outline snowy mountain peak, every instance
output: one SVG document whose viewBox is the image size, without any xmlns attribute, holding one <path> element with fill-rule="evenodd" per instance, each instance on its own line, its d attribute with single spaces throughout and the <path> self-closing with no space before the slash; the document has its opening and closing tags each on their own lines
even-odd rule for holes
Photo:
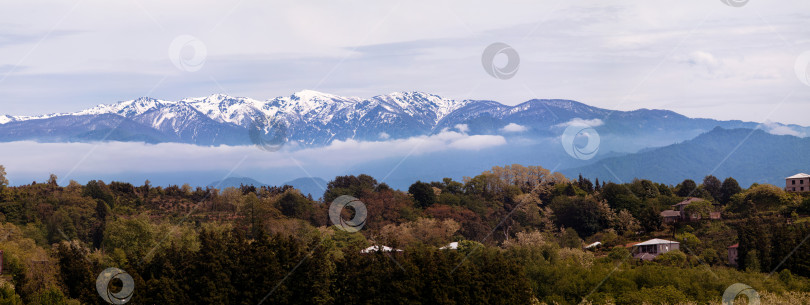
<svg viewBox="0 0 810 305">
<path fill-rule="evenodd" d="M 502 134 L 504 126 L 515 124 L 524 127 L 521 136 L 547 136 L 558 131 L 560 125 L 576 118 L 587 120 L 607 117 L 611 111 L 568 100 L 532 100 L 516 106 L 507 106 L 494 101 L 454 100 L 423 92 L 394 92 L 369 98 L 345 97 L 309 90 L 303 90 L 293 94 L 262 101 L 243 97 L 236 97 L 220 94 L 174 101 L 166 101 L 147 97 L 105 105 L 100 105 L 74 113 L 33 116 L 0 116 L 0 142 L 30 140 L 66 142 L 83 141 L 142 141 L 148 143 L 189 143 L 201 145 L 249 145 L 255 141 L 250 132 L 258 118 L 270 118 L 283 122 L 284 138 L 303 147 L 314 145 L 327 145 L 336 141 L 357 140 L 378 141 L 383 133 L 386 139 L 397 139 L 434 134 L 463 123 L 468 126 L 469 134 L 483 135 Z M 723 122 L 688 120 L 681 116 L 660 111 L 640 110 L 627 112 L 616 111 L 611 122 L 606 120 L 603 124 L 608 125 L 620 121 L 627 126 L 644 126 L 640 130 L 665 130 L 699 132 L 693 125 L 698 124 L 706 131 Z M 741 122 L 728 122 L 720 125 L 734 128 L 759 126 Z M 623 132 L 632 138 L 638 137 L 638 131 L 632 128 L 619 128 L 617 132 Z M 802 134 L 810 134 L 810 128 L 790 126 Z M 672 134 L 664 133 L 659 138 L 673 138 Z M 674 137 L 682 141 L 688 137 Z"/>
<path fill-rule="evenodd" d="M 0 115 L 0 124 L 4 124 L 15 120 L 15 118 L 7 115 Z"/>
<path fill-rule="evenodd" d="M 312 100 L 327 100 L 336 98 L 338 96 L 313 90 L 306 89 L 293 93 L 290 97 L 291 99 L 296 100 L 303 100 L 307 101 Z"/>
<path fill-rule="evenodd" d="M 410 92 L 395 92 L 385 95 L 374 96 L 372 99 L 391 105 L 395 105 L 397 108 L 401 109 L 410 115 L 433 113 L 430 118 L 435 123 L 454 111 L 466 105 L 469 101 L 460 101 L 444 98 L 437 95 L 416 91 Z"/>
<path fill-rule="evenodd" d="M 61 113 L 36 116 L 0 116 L 0 124 L 36 119 L 44 119 L 62 116 L 69 116 L 113 114 L 129 118 L 141 116 L 150 112 L 160 112 L 164 116 L 174 113 L 188 112 L 188 106 L 218 123 L 227 123 L 245 127 L 258 115 L 270 117 L 280 116 L 286 121 L 294 120 L 309 123 L 327 124 L 337 116 L 345 120 L 360 119 L 376 109 L 375 116 L 408 116 L 416 118 L 426 124 L 434 124 L 452 112 L 466 105 L 469 101 L 458 101 L 423 92 L 395 92 L 366 99 L 355 97 L 345 97 L 313 90 L 301 90 L 290 95 L 263 101 L 242 97 L 235 97 L 223 94 L 214 94 L 204 97 L 186 98 L 175 102 L 146 97 L 109 104 L 103 104 L 73 113 Z M 389 114 L 380 114 L 380 110 Z"/>
<path fill-rule="evenodd" d="M 113 104 L 101 104 L 89 109 L 69 114 L 67 115 L 88 115 L 111 114 L 115 114 L 127 117 L 136 115 L 140 115 L 148 111 L 160 108 L 169 105 L 174 104 L 174 102 L 164 101 L 146 97 L 141 97 L 134 100 L 124 101 Z"/>
</svg>

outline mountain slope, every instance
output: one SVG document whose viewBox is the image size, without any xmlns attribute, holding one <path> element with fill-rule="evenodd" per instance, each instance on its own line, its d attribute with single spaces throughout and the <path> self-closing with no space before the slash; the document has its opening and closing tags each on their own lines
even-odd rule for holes
<svg viewBox="0 0 810 305">
<path fill-rule="evenodd" d="M 328 182 L 322 178 L 314 177 L 303 177 L 286 182 L 280 185 L 289 185 L 300 191 L 303 195 L 307 195 L 311 194 L 315 199 L 322 197 L 325 188 Z M 256 187 L 269 186 L 269 185 L 248 177 L 230 177 L 223 180 L 215 181 L 208 184 L 207 186 L 223 189 L 229 187 L 234 187 L 238 188 L 242 185 L 251 185 Z"/>
<path fill-rule="evenodd" d="M 241 185 L 250 186 L 251 185 L 257 187 L 266 186 L 268 185 L 248 177 L 229 177 L 223 180 L 213 181 L 206 186 L 210 187 L 214 187 L 220 189 L 231 187 L 239 188 Z"/>
<path fill-rule="evenodd" d="M 810 151 L 810 138 L 801 138 L 793 136 L 770 134 L 762 130 L 716 128 L 689 141 L 660 148 L 613 158 L 606 158 L 591 165 L 561 171 L 571 178 L 580 173 L 588 177 L 617 182 L 628 182 L 635 178 L 649 179 L 670 184 L 676 184 L 686 179 L 692 179 L 699 182 L 709 173 L 721 178 L 734 177 L 743 187 L 755 183 L 769 183 L 783 187 L 785 177 L 810 170 L 810 155 L 803 152 Z"/>
<path fill-rule="evenodd" d="M 141 141 L 151 143 L 174 142 L 202 145 L 251 145 L 249 129 L 257 123 L 268 120 L 284 126 L 285 138 L 302 146 L 322 146 L 337 140 L 350 139 L 372 141 L 391 138 L 404 138 L 438 133 L 446 129 L 458 129 L 460 125 L 466 125 L 463 131 L 473 134 L 515 134 L 504 131 L 503 127 L 512 124 L 521 125 L 521 136 L 531 138 L 560 136 L 568 123 L 574 119 L 590 120 L 604 141 L 600 151 L 634 152 L 644 148 L 662 146 L 690 139 L 717 126 L 725 128 L 757 128 L 758 123 L 689 118 L 671 111 L 661 110 L 612 111 L 569 100 L 531 100 L 515 106 L 507 106 L 494 101 L 468 100 L 459 101 L 421 92 L 397 92 L 365 99 L 354 97 L 344 97 L 308 90 L 304 90 L 285 97 L 279 97 L 264 101 L 241 97 L 232 97 L 219 94 L 206 97 L 169 101 L 147 98 L 141 98 L 109 105 L 101 105 L 73 113 L 51 114 L 39 116 L 0 116 L 0 142 L 31 140 L 46 142 L 89 141 Z M 799 133 L 810 133 L 807 127 L 788 126 Z"/>
</svg>

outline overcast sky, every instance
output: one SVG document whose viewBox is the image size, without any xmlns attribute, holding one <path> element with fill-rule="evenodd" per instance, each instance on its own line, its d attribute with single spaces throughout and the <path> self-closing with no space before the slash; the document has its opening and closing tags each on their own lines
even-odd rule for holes
<svg viewBox="0 0 810 305">
<path fill-rule="evenodd" d="M 801 82 L 794 67 L 802 52 L 810 51 L 810 0 L 751 0 L 742 7 L 726 6 L 721 0 L 639 1 L 441 1 L 149 1 L 145 0 L 61 1 L 5 1 L 0 10 L 0 114 L 24 115 L 76 111 L 98 104 L 147 96 L 170 100 L 221 93 L 267 100 L 307 88 L 336 94 L 366 97 L 398 91 L 423 91 L 457 99 L 489 99 L 512 105 L 534 98 L 565 98 L 609 109 L 666 108 L 693 117 L 783 122 L 810 125 L 810 87 Z M 520 55 L 519 71 L 512 79 L 499 80 L 486 73 L 481 63 L 482 51 L 495 41 L 511 45 Z M 178 56 L 169 55 L 172 42 L 186 34 L 196 38 L 200 43 L 188 43 Z M 204 48 L 204 63 L 185 70 L 177 68 L 175 61 L 198 64 Z M 504 58 L 497 57 L 496 64 L 505 64 Z"/>
</svg>

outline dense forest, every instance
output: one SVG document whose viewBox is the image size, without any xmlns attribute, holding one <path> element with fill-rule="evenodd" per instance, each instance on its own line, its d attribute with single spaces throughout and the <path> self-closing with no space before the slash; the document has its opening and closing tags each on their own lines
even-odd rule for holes
<svg viewBox="0 0 810 305">
<path fill-rule="evenodd" d="M 719 304 L 725 289 L 736 282 L 752 286 L 761 295 L 763 304 L 810 304 L 810 201 L 810 195 L 789 193 L 776 186 L 763 184 L 744 189 L 732 178 L 707 177 L 699 182 L 688 180 L 672 186 L 641 179 L 621 184 L 568 178 L 538 166 L 512 165 L 493 169 L 459 181 L 414 182 L 406 191 L 395 190 L 367 175 L 336 177 L 326 185 L 320 200 L 302 194 L 291 187 L 192 188 L 188 185 L 166 187 L 115 182 L 91 181 L 83 185 L 73 181 L 61 187 L 53 174 L 46 182 L 10 187 L 0 166 L 0 247 L 4 264 L 0 278 L 0 304 L 106 304 L 97 291 L 97 277 L 108 267 L 119 268 L 131 276 L 135 286 L 130 304 L 663 304 Z M 364 227 L 355 233 L 342 230 L 329 221 L 329 204 L 344 194 L 359 199 L 368 210 Z M 681 242 L 680 250 L 667 252 L 650 261 L 634 259 L 630 244 L 655 237 Z M 703 216 L 693 221 L 665 222 L 659 214 L 690 196 L 703 199 L 688 207 L 690 213 Z M 727 247 L 739 243 L 739 266 L 729 265 Z M 361 253 L 364 248 L 384 245 L 398 250 Z M 121 289 L 122 281 L 111 281 L 110 290 Z M 345 208 L 343 218 L 351 219 L 355 210 Z M 712 212 L 720 212 L 721 220 L 709 217 Z M 457 249 L 441 248 L 458 241 Z"/>
</svg>

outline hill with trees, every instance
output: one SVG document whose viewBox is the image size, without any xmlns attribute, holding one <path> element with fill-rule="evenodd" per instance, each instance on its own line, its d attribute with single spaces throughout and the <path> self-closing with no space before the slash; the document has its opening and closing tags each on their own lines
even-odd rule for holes
<svg viewBox="0 0 810 305">
<path fill-rule="evenodd" d="M 274 304 L 588 304 L 718 304 L 725 288 L 739 282 L 755 287 L 767 304 L 810 303 L 810 245 L 804 241 L 810 234 L 810 195 L 786 192 L 769 184 L 756 184 L 744 190 L 734 178 L 708 176 L 698 183 L 689 179 L 672 186 L 638 178 L 622 185 L 583 178 L 571 179 L 538 166 L 511 165 L 495 168 L 462 180 L 415 181 L 407 192 L 395 190 L 367 175 L 336 177 L 327 183 L 320 201 L 289 186 L 246 186 L 217 189 L 209 187 L 133 185 L 128 183 L 95 181 L 58 186 L 53 175 L 44 183 L 9 187 L 0 166 L 0 244 L 4 265 L 0 286 L 0 304 L 104 304 L 95 287 L 99 272 L 111 266 L 131 274 L 135 285 L 132 304 L 217 303 Z M 333 226 L 329 219 L 329 203 L 346 194 L 363 202 L 368 212 L 364 228 L 352 233 Z M 636 260 L 626 245 L 652 238 L 680 241 L 682 251 L 671 251 L 651 261 Z M 688 198 L 701 198 L 690 213 L 719 211 L 723 218 L 669 223 L 663 221 L 659 213 Z M 727 246 L 739 243 L 740 266 L 728 265 Z M 361 249 L 383 245 L 403 251 L 361 253 Z M 346 209 L 344 218 L 350 219 L 357 210 Z M 458 242 L 457 249 L 442 249 L 451 242 Z M 601 246 L 585 249 L 585 245 L 599 241 Z"/>
</svg>

